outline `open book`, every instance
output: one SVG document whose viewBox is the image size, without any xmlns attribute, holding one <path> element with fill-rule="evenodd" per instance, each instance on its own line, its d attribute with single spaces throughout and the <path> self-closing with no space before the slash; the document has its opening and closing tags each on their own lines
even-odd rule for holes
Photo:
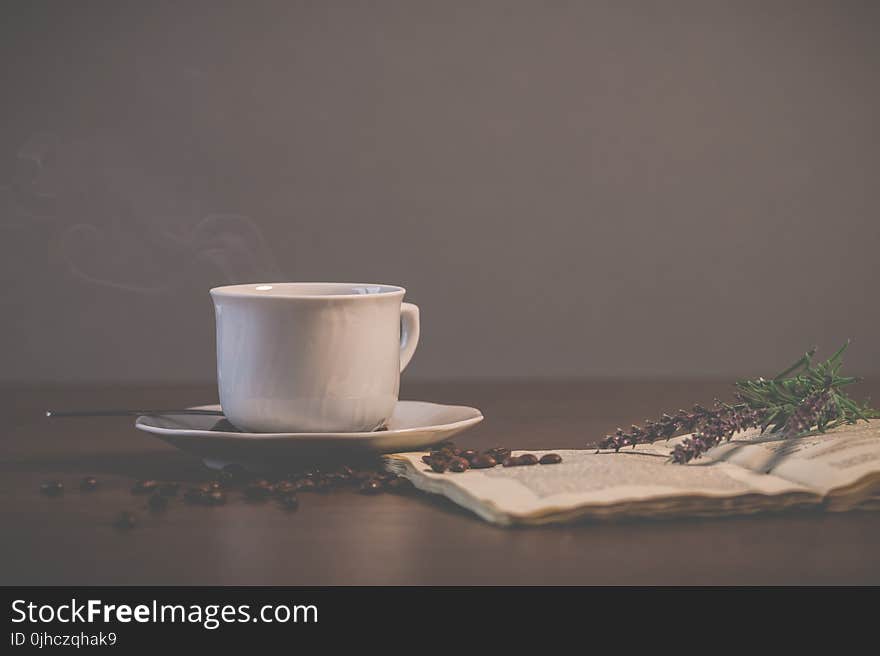
<svg viewBox="0 0 880 656">
<path fill-rule="evenodd" d="M 827 433 L 791 438 L 751 431 L 739 434 L 735 439 L 718 446 L 685 466 L 669 462 L 670 451 L 685 436 L 615 452 L 588 450 L 552 450 L 564 458 L 561 464 L 472 470 L 462 473 L 434 473 L 421 460 L 422 452 L 386 455 L 387 469 L 409 478 L 418 489 L 443 495 L 486 520 L 499 525 L 558 523 L 584 518 L 715 516 L 784 510 L 789 508 L 819 506 L 834 512 L 860 508 L 880 508 L 880 420 L 839 427 Z M 550 451 L 530 451 L 539 456 Z"/>
</svg>

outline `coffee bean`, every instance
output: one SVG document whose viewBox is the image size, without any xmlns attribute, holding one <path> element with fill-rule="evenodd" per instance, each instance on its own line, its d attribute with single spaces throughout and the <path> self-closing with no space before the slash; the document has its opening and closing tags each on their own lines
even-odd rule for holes
<svg viewBox="0 0 880 656">
<path fill-rule="evenodd" d="M 163 496 L 158 492 L 152 495 L 151 495 L 148 501 L 148 506 L 151 511 L 156 512 L 160 512 L 164 510 L 168 507 L 168 498 L 165 496 Z"/>
<path fill-rule="evenodd" d="M 497 462 L 492 456 L 485 454 L 479 454 L 469 460 L 471 468 L 476 469 L 490 468 L 496 466 Z"/>
<path fill-rule="evenodd" d="M 446 471 L 448 467 L 449 461 L 445 459 L 442 459 L 435 457 L 430 464 L 432 470 L 437 473 L 442 473 Z"/>
<path fill-rule="evenodd" d="M 116 515 L 113 521 L 113 526 L 120 531 L 126 531 L 135 527 L 136 523 L 136 518 L 131 512 L 123 511 Z"/>
<path fill-rule="evenodd" d="M 522 466 L 528 466 L 538 464 L 538 458 L 532 454 L 523 454 L 518 456 L 512 456 L 504 460 L 503 467 Z"/>
<path fill-rule="evenodd" d="M 57 497 L 63 493 L 63 484 L 59 481 L 53 480 L 42 483 L 40 487 L 40 492 L 45 495 L 51 497 Z"/>
<path fill-rule="evenodd" d="M 337 484 L 333 479 L 326 476 L 322 476 L 315 479 L 315 490 L 320 493 L 327 493 L 331 492 L 337 488 Z"/>
<path fill-rule="evenodd" d="M 132 494 L 147 494 L 151 492 L 159 486 L 158 482 L 154 480 L 138 480 L 134 485 L 131 490 Z"/>
<path fill-rule="evenodd" d="M 470 468 L 470 464 L 468 460 L 463 457 L 453 459 L 450 463 L 449 468 L 450 471 L 458 473 L 463 472 Z"/>
<path fill-rule="evenodd" d="M 359 489 L 360 493 L 365 494 L 377 494 L 382 492 L 384 488 L 384 484 L 381 480 L 373 478 L 366 481 L 361 485 Z"/>
<path fill-rule="evenodd" d="M 303 478 L 294 482 L 294 488 L 298 491 L 309 491 L 315 488 L 315 481 L 310 478 Z"/>
<path fill-rule="evenodd" d="M 283 496 L 286 494 L 293 493 L 296 491 L 296 487 L 294 483 L 287 481 L 280 481 L 273 486 L 272 490 L 275 495 L 279 497 Z"/>
<path fill-rule="evenodd" d="M 295 493 L 288 493 L 283 495 L 279 498 L 279 502 L 282 507 L 283 508 L 288 511 L 293 511 L 298 509 L 298 499 Z"/>
<path fill-rule="evenodd" d="M 98 485 L 98 482 L 96 478 L 92 476 L 89 476 L 82 479 L 80 483 L 80 490 L 84 492 L 88 492 L 96 490 Z"/>
<path fill-rule="evenodd" d="M 435 446 L 428 455 L 422 457 L 422 461 L 431 467 L 435 472 L 442 473 L 446 471 L 458 472 L 465 471 L 468 467 L 463 467 L 458 458 L 464 458 L 471 469 L 489 468 L 501 463 L 504 467 L 523 466 L 529 466 L 537 464 L 556 464 L 562 462 L 562 457 L 555 453 L 547 453 L 539 459 L 535 454 L 525 453 L 518 456 L 513 455 L 511 449 L 504 447 L 492 447 L 480 453 L 472 449 L 461 450 L 457 448 L 450 442 L 445 442 Z"/>
<path fill-rule="evenodd" d="M 511 449 L 503 447 L 494 447 L 487 450 L 486 453 L 492 456 L 498 462 L 502 462 L 511 455 Z"/>
</svg>

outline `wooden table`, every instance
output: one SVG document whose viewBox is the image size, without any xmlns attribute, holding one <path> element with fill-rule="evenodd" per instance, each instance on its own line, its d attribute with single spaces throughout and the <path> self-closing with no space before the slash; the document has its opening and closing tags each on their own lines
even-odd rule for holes
<svg viewBox="0 0 880 656">
<path fill-rule="evenodd" d="M 173 406 L 215 402 L 215 389 L 205 386 L 150 388 L 100 387 L 5 389 L 0 407 L 4 423 L 0 454 L 0 512 L 2 516 L 0 575 L 1 584 L 225 584 L 229 585 L 466 584 L 879 584 L 880 580 L 880 513 L 827 514 L 816 512 L 728 519 L 623 522 L 512 530 L 493 527 L 443 500 L 422 496 L 364 496 L 350 491 L 302 495 L 300 511 L 288 514 L 273 504 L 255 505 L 236 500 L 217 508 L 193 507 L 177 501 L 162 515 L 152 515 L 130 491 L 134 479 L 199 477 L 201 463 L 133 427 L 133 421 L 122 419 L 46 420 L 41 412 L 48 407 Z M 608 431 L 657 414 L 729 394 L 728 384 L 687 382 L 596 382 L 404 384 L 404 397 L 471 404 L 483 409 L 487 421 L 457 440 L 473 447 L 558 448 L 587 446 Z M 139 525 L 125 534 L 111 528 L 112 517 L 123 509 L 137 511 Z M 40 482 L 56 478 L 65 482 L 65 494 L 55 499 L 39 494 Z M 94 493 L 79 492 L 78 481 L 89 473 L 98 477 L 101 487 Z M 857 395 L 880 397 L 880 380 L 856 389 Z"/>
</svg>

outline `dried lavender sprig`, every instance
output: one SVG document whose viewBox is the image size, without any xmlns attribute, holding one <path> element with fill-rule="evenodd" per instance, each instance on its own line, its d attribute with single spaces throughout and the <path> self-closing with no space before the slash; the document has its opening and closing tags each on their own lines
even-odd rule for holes
<svg viewBox="0 0 880 656">
<path fill-rule="evenodd" d="M 700 455 L 706 450 L 717 444 L 722 440 L 728 440 L 735 434 L 746 429 L 760 427 L 764 416 L 764 412 L 748 408 L 744 404 L 730 405 L 716 401 L 714 408 L 710 410 L 696 404 L 691 412 L 681 410 L 673 416 L 664 414 L 658 422 L 646 422 L 644 428 L 633 426 L 629 432 L 618 428 L 615 434 L 607 436 L 600 444 L 600 448 L 613 449 L 617 451 L 625 446 L 633 446 L 644 443 L 648 443 L 686 433 L 692 433 L 692 437 L 688 438 L 683 445 L 678 445 L 673 453 L 673 460 L 685 462 Z"/>
<path fill-rule="evenodd" d="M 817 426 L 834 418 L 837 413 L 836 406 L 831 406 L 832 394 L 827 388 L 808 395 L 796 409 L 790 414 L 782 428 L 783 432 L 788 436 L 794 436 L 809 431 L 813 426 Z"/>
<path fill-rule="evenodd" d="M 668 439 L 678 434 L 693 432 L 712 416 L 713 412 L 699 405 L 695 405 L 692 411 L 679 410 L 675 415 L 663 414 L 658 422 L 646 421 L 644 429 L 634 424 L 628 432 L 619 427 L 614 434 L 608 436 L 600 443 L 599 448 L 619 450 L 626 446 L 634 446 L 644 443 L 650 443 L 663 439 Z"/>
<path fill-rule="evenodd" d="M 794 436 L 815 429 L 822 431 L 838 425 L 880 416 L 880 412 L 850 399 L 841 389 L 859 379 L 839 375 L 843 353 L 848 345 L 848 341 L 828 360 L 818 365 L 811 363 L 816 348 L 809 351 L 789 368 L 770 380 L 761 379 L 737 381 L 736 404 L 716 403 L 712 411 L 696 404 L 691 412 L 681 410 L 674 415 L 664 414 L 658 422 L 646 421 L 644 428 L 634 425 L 628 432 L 620 428 L 600 442 L 599 448 L 618 450 L 626 446 L 648 443 L 686 433 L 693 433 L 673 449 L 671 459 L 678 463 L 685 463 L 700 456 L 707 450 L 737 433 L 750 428 L 771 429 L 787 436 Z"/>
<path fill-rule="evenodd" d="M 729 440 L 737 433 L 748 429 L 760 427 L 764 417 L 764 411 L 728 406 L 722 406 L 695 431 L 691 437 L 685 439 L 674 447 L 670 457 L 673 462 L 683 464 L 701 456 L 704 452 L 718 444 L 723 440 Z"/>
</svg>

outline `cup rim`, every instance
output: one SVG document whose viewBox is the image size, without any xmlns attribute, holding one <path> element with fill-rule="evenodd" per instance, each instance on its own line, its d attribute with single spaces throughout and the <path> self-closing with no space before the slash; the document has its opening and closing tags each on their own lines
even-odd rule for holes
<svg viewBox="0 0 880 656">
<path fill-rule="evenodd" d="M 262 298 L 308 300 L 346 300 L 375 298 L 404 295 L 406 290 L 401 286 L 378 283 L 314 282 L 262 282 L 220 286 L 212 288 L 209 293 L 212 297 L 235 298 Z"/>
</svg>

